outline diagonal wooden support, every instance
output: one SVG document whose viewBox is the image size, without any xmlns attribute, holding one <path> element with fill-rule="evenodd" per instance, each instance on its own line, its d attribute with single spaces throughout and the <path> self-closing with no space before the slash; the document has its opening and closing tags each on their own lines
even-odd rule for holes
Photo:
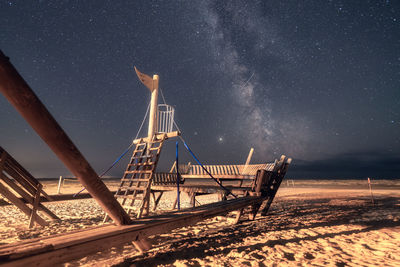
<svg viewBox="0 0 400 267">
<path fill-rule="evenodd" d="M 39 216 L 36 214 L 38 207 L 40 199 L 40 194 L 42 187 L 42 186 L 40 183 L 37 188 L 36 194 L 34 198 L 33 204 L 30 217 L 29 228 L 33 227 L 34 222 L 36 221 Z"/>
<path fill-rule="evenodd" d="M 136 249 L 141 253 L 143 253 L 148 250 L 151 249 L 152 245 L 152 244 L 148 238 L 142 238 L 140 239 L 132 242 Z"/>
<path fill-rule="evenodd" d="M 129 216 L 114 197 L 103 182 L 99 178 L 97 174 L 78 149 L 47 109 L 14 67 L 6 56 L 0 50 L 0 91 L 52 150 L 66 166 L 78 179 L 103 209 L 118 224 L 129 224 L 131 221 Z"/>
</svg>

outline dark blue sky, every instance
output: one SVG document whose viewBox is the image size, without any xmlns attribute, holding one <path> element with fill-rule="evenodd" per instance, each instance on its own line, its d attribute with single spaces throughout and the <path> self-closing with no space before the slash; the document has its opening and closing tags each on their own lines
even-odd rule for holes
<svg viewBox="0 0 400 267">
<path fill-rule="evenodd" d="M 205 163 L 243 163 L 251 146 L 255 148 L 254 162 L 271 161 L 282 153 L 295 158 L 288 176 L 308 178 L 358 178 L 368 176 L 379 178 L 400 178 L 400 1 L 314 1 L 37 1 L 0 1 L 0 47 L 94 167 L 100 173 L 109 166 L 130 143 L 138 130 L 150 97 L 148 90 L 137 79 L 133 66 L 148 74 L 159 74 L 161 87 L 168 103 L 176 107 L 176 119 L 187 142 Z M 0 144 L 36 176 L 53 177 L 69 173 L 17 112 L 0 96 Z M 173 162 L 175 140 L 169 142 L 162 157 L 162 169 Z M 109 174 L 122 175 L 126 159 Z M 181 146 L 182 161 L 190 159 Z"/>
</svg>

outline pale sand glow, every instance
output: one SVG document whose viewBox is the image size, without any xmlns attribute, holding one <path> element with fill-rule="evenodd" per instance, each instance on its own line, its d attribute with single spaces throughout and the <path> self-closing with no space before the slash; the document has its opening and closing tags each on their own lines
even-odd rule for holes
<svg viewBox="0 0 400 267">
<path fill-rule="evenodd" d="M 143 266 L 164 265 L 187 266 L 286 266 L 398 266 L 400 259 L 400 181 L 374 181 L 374 189 L 375 205 L 372 205 L 366 181 L 295 181 L 295 187 L 290 186 L 284 181 L 268 215 L 264 217 L 258 215 L 255 221 L 244 220 L 240 225 L 232 225 L 234 213 L 226 217 L 221 216 L 151 238 L 154 246 L 151 250 L 141 255 L 129 244 L 80 259 L 65 265 L 70 266 L 85 265 L 90 266 L 98 265 Z M 103 218 L 102 210 L 92 199 L 60 202 L 45 204 L 64 221 L 52 223 L 47 227 L 39 227 L 30 230 L 26 227 L 28 219 L 13 206 L 0 206 L 0 243 L 4 244 L 35 237 L 70 231 L 95 225 L 100 225 Z M 174 192 L 162 197 L 160 208 L 167 209 L 172 206 Z M 76 193 L 80 187 L 77 183 L 67 182 L 62 189 L 62 193 Z M 56 193 L 57 181 L 44 182 L 46 192 L 52 194 Z M 217 195 L 197 197 L 199 202 L 217 201 Z M 184 207 L 189 205 L 187 196 L 183 194 L 182 198 Z"/>
</svg>

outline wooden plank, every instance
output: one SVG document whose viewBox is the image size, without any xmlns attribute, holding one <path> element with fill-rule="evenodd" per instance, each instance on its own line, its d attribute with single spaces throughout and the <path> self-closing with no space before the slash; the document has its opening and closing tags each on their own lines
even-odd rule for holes
<svg viewBox="0 0 400 267">
<path fill-rule="evenodd" d="M 39 217 L 36 212 L 38 208 L 40 198 L 40 194 L 42 186 L 43 185 L 39 184 L 38 185 L 36 193 L 32 207 L 29 224 L 29 228 L 32 228 L 35 221 L 37 221 L 38 216 Z"/>
<path fill-rule="evenodd" d="M 7 162 L 6 163 L 4 166 L 4 171 L 8 174 L 26 190 L 32 195 L 34 195 L 36 191 L 34 186 L 22 177 L 21 178 L 21 174 L 12 166 Z"/>
<path fill-rule="evenodd" d="M 180 136 L 180 132 L 179 131 L 175 131 L 173 132 L 160 134 L 156 134 L 156 139 L 161 139 L 164 134 L 166 138 L 164 139 L 167 139 L 175 137 Z M 136 139 L 132 142 L 135 144 L 136 144 L 149 141 L 149 139 L 147 138 L 143 138 L 139 139 Z"/>
<path fill-rule="evenodd" d="M 32 215 L 31 214 L 31 209 L 22 201 L 16 196 L 13 194 L 0 182 L 0 193 L 16 206 L 23 212 L 28 216 Z M 48 223 L 40 217 L 38 215 L 36 220 L 41 226 L 45 226 L 49 224 Z"/>
<path fill-rule="evenodd" d="M 1 179 L 11 188 L 23 198 L 25 203 L 33 204 L 34 200 L 33 196 L 31 195 L 21 187 L 14 183 L 14 181 L 7 177 L 5 174 L 1 173 L 0 174 L 0 179 Z"/>
<path fill-rule="evenodd" d="M 6 151 L 4 151 L 0 146 L 0 155 L 1 153 L 0 160 L 0 172 L 1 174 L 4 168 L 5 162 L 7 155 Z"/>
<path fill-rule="evenodd" d="M 252 177 L 245 175 L 225 174 L 220 175 L 216 174 L 215 176 L 213 173 L 213 177 L 215 178 L 222 179 L 249 179 Z M 181 174 L 182 178 L 189 178 L 193 179 L 198 178 L 210 178 L 210 175 L 206 174 L 198 174 L 194 175 L 190 174 Z"/>
<path fill-rule="evenodd" d="M 10 187 L 17 193 L 22 197 L 18 198 L 24 203 L 34 204 L 34 198 L 27 192 L 12 181 L 12 180 L 2 173 L 0 173 L 0 178 Z M 38 210 L 43 211 L 46 216 L 52 220 L 59 220 L 59 218 L 52 212 L 47 208 L 40 203 L 41 202 L 51 201 L 54 200 L 50 197 L 44 198 L 46 197 L 40 197 L 40 201 L 38 205 Z M 40 190 L 41 193 L 44 190 Z"/>
</svg>

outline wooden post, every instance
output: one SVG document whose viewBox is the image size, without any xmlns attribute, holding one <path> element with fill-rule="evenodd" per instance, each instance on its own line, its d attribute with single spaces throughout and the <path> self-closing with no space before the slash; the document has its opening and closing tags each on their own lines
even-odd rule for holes
<svg viewBox="0 0 400 267">
<path fill-rule="evenodd" d="M 132 243 L 135 247 L 141 254 L 150 249 L 151 249 L 152 245 L 152 244 L 148 238 L 142 238 L 136 241 L 133 241 Z"/>
<path fill-rule="evenodd" d="M 42 188 L 42 184 L 38 184 L 36 194 L 35 194 L 30 217 L 29 228 L 32 228 L 34 223 L 38 217 L 36 213 L 37 211 L 40 199 L 40 193 Z"/>
<path fill-rule="evenodd" d="M 59 176 L 59 181 L 57 190 L 57 194 L 60 194 L 61 185 L 63 181 L 63 177 L 61 176 Z"/>
<path fill-rule="evenodd" d="M 374 199 L 373 195 L 371 182 L 369 177 L 368 176 L 368 181 L 369 189 L 371 196 L 371 201 L 373 205 L 374 203 Z"/>
<path fill-rule="evenodd" d="M 258 196 L 262 195 L 262 189 L 264 188 L 267 181 L 270 178 L 271 172 L 267 172 L 267 171 L 262 169 L 257 171 L 256 180 L 255 190 L 254 190 L 256 195 Z M 251 211 L 249 215 L 249 219 L 252 220 L 254 220 L 258 211 L 261 206 L 261 203 L 257 203 L 251 206 Z"/>
<path fill-rule="evenodd" d="M 251 148 L 248 155 L 245 165 L 242 172 L 243 175 L 246 171 L 248 167 L 248 166 L 250 163 L 254 150 L 254 148 Z"/>
<path fill-rule="evenodd" d="M 9 61 L 9 60 L 0 50 L 0 91 L 37 133 L 47 144 L 65 165 L 77 178 L 110 217 L 118 224 L 128 224 L 131 222 L 129 216 L 103 182 L 99 178 L 97 174 L 54 118 L 32 90 Z"/>
<path fill-rule="evenodd" d="M 157 130 L 157 126 L 158 102 L 158 94 L 159 76 L 157 75 L 153 75 L 153 89 L 151 93 L 151 99 L 150 110 L 149 119 L 148 136 L 150 142 Z"/>
<path fill-rule="evenodd" d="M 251 148 L 250 150 L 245 164 L 246 166 L 249 165 L 254 151 L 254 148 Z"/>
<path fill-rule="evenodd" d="M 145 74 L 140 72 L 135 66 L 134 68 L 136 73 L 140 81 L 150 90 L 151 94 L 150 112 L 149 117 L 148 134 L 148 138 L 150 142 L 153 138 L 153 137 L 157 131 L 157 127 L 158 105 L 158 98 L 159 80 L 159 76 L 157 75 L 153 75 L 153 78 Z"/>
</svg>

